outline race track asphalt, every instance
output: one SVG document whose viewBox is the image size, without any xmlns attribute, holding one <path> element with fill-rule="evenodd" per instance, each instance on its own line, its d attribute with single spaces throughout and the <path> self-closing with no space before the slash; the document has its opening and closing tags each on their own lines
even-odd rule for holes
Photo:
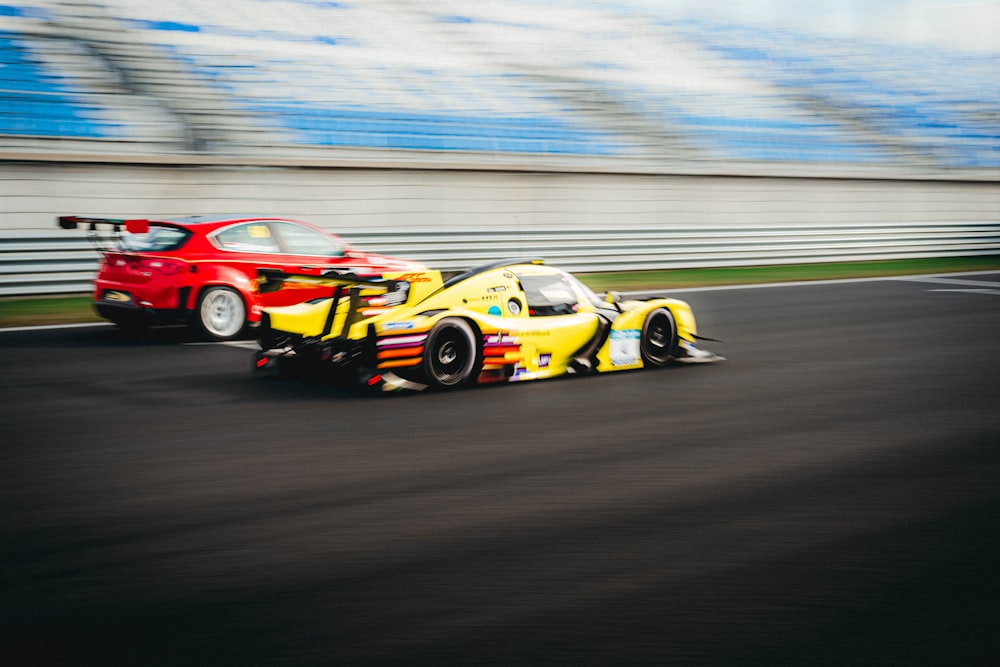
<svg viewBox="0 0 1000 667">
<path fill-rule="evenodd" d="M 944 278 L 903 279 L 683 292 L 725 363 L 405 396 L 364 398 L 324 383 L 250 378 L 250 351 L 237 346 L 197 344 L 179 329 L 128 340 L 108 326 L 0 332 L 0 429 L 0 665 L 148 665 L 691 665 L 1000 664 L 1000 273 Z"/>
</svg>

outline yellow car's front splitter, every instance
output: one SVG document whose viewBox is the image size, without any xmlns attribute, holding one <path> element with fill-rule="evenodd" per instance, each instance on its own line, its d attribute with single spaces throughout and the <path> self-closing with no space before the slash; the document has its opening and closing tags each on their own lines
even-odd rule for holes
<svg viewBox="0 0 1000 667">
<path fill-rule="evenodd" d="M 673 358 L 675 362 L 688 364 L 703 363 L 712 363 L 726 360 L 724 357 L 707 350 L 698 347 L 696 343 L 685 340 L 681 340 L 679 343 L 680 354 Z"/>
</svg>

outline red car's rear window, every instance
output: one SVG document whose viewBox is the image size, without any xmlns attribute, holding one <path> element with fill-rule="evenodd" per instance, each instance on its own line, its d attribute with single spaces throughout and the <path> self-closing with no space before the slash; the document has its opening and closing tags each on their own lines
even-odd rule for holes
<svg viewBox="0 0 1000 667">
<path fill-rule="evenodd" d="M 180 249 L 188 239 L 192 236 L 192 232 L 177 227 L 161 226 L 152 224 L 147 234 L 127 234 L 120 239 L 120 246 L 122 250 L 135 252 L 152 251 L 170 251 Z"/>
</svg>

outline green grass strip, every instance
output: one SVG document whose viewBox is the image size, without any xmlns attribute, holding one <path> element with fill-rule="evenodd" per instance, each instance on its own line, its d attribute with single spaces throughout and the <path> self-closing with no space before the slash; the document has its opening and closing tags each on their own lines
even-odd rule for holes
<svg viewBox="0 0 1000 667">
<path fill-rule="evenodd" d="M 596 291 L 601 292 L 609 290 L 632 291 L 693 287 L 804 281 L 972 271 L 1000 270 L 1000 256 L 985 257 L 965 257 L 802 265 L 690 269 L 677 269 L 654 271 L 576 274 L 583 282 Z"/>
<path fill-rule="evenodd" d="M 0 327 L 9 327 L 30 326 L 46 324 L 71 324 L 103 321 L 93 309 L 91 296 L 21 297 L 9 297 L 0 299 Z"/>
</svg>

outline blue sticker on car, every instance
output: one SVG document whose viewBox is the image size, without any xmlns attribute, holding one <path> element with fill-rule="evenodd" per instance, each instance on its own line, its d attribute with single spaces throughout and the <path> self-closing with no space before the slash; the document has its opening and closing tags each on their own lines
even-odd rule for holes
<svg viewBox="0 0 1000 667">
<path fill-rule="evenodd" d="M 406 330 L 414 328 L 414 323 L 406 321 L 402 321 L 398 322 L 385 322 L 382 327 L 383 330 Z"/>
</svg>

